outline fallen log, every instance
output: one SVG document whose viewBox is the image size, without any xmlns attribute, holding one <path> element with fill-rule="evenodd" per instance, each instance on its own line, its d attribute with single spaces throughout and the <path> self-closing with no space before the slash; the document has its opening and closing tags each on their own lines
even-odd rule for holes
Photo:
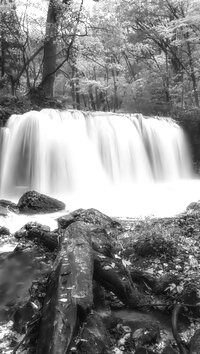
<svg viewBox="0 0 200 354">
<path fill-rule="evenodd" d="M 36 353 L 39 354 L 62 354 L 67 352 L 78 324 L 84 320 L 91 309 L 93 304 L 93 291 L 92 287 L 93 269 L 93 256 L 89 238 L 88 237 L 90 226 L 82 222 L 76 222 L 68 227 L 61 242 L 62 248 L 58 256 L 53 270 L 49 279 L 46 296 L 43 308 Z"/>
</svg>

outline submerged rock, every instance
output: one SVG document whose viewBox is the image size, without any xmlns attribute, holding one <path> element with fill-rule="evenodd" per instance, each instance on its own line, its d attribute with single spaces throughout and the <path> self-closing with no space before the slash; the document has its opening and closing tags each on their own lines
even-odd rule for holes
<svg viewBox="0 0 200 354">
<path fill-rule="evenodd" d="M 65 204 L 59 200 L 55 199 L 43 194 L 41 194 L 35 191 L 29 191 L 22 195 L 22 196 L 19 200 L 17 206 L 19 208 L 19 212 L 21 213 L 30 214 L 45 213 L 49 213 L 59 211 L 65 209 Z"/>
</svg>

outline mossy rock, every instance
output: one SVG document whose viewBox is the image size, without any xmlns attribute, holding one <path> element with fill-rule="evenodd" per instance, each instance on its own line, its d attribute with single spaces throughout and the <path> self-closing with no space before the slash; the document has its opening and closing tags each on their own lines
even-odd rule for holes
<svg viewBox="0 0 200 354">
<path fill-rule="evenodd" d="M 35 191 L 29 191 L 22 195 L 22 196 L 19 200 L 19 201 L 17 205 L 20 213 L 29 214 L 46 213 L 50 213 L 58 211 L 65 209 L 65 204 L 59 200 L 55 199 L 43 194 L 41 194 Z"/>
</svg>

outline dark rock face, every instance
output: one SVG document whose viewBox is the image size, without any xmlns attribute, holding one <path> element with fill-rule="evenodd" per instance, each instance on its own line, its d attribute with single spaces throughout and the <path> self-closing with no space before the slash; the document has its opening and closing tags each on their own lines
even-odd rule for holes
<svg viewBox="0 0 200 354">
<path fill-rule="evenodd" d="M 22 195 L 22 196 L 19 200 L 17 207 L 19 208 L 19 212 L 22 213 L 28 214 L 45 213 L 49 213 L 59 211 L 65 209 L 65 204 L 62 202 L 58 200 L 37 192 L 35 191 L 29 191 Z"/>
</svg>

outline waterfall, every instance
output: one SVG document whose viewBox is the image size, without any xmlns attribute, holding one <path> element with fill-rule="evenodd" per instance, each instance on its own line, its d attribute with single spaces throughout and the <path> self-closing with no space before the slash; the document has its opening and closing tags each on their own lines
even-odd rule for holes
<svg viewBox="0 0 200 354">
<path fill-rule="evenodd" d="M 66 201 L 68 207 L 94 206 L 100 206 L 108 204 L 115 208 L 116 204 L 123 203 L 123 209 L 132 200 L 132 210 L 137 209 L 138 199 L 147 194 L 149 190 L 164 183 L 178 183 L 192 177 L 192 170 L 190 154 L 183 131 L 175 122 L 169 119 L 146 118 L 139 114 L 120 114 L 99 112 L 61 111 L 50 109 L 44 109 L 39 112 L 33 111 L 20 115 L 11 115 L 6 127 L 1 129 L 1 158 L 0 181 L 0 198 L 18 199 L 25 191 L 33 189 L 46 194 L 54 196 Z"/>
</svg>

